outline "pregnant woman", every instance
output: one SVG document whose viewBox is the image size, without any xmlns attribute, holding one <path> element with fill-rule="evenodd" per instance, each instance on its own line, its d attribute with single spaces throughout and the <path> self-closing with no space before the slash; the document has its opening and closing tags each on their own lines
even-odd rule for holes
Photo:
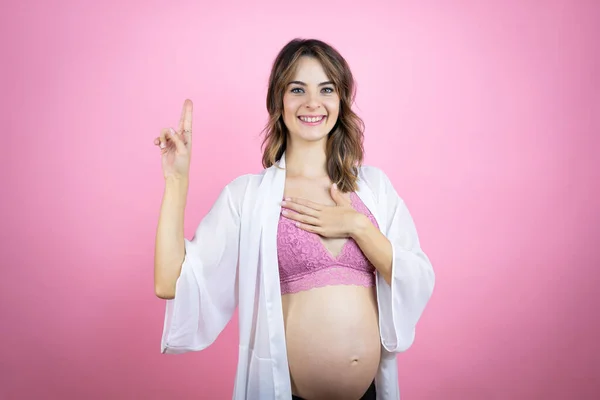
<svg viewBox="0 0 600 400">
<path fill-rule="evenodd" d="M 265 131 L 262 172 L 238 177 L 223 189 L 210 211 L 201 221 L 192 240 L 183 237 L 183 219 L 187 193 L 192 136 L 192 102 L 186 101 L 178 129 L 164 129 L 154 143 L 160 147 L 166 186 L 157 230 L 154 273 L 156 294 L 167 302 L 161 351 L 174 354 L 201 350 L 213 343 L 239 306 L 240 330 L 239 357 L 233 399 L 399 399 L 396 354 L 406 350 L 414 340 L 415 327 L 432 294 L 435 277 L 430 261 L 421 249 L 413 219 L 385 174 L 380 169 L 363 165 L 363 123 L 352 109 L 355 84 L 346 60 L 331 46 L 319 40 L 297 40 L 289 42 L 278 54 L 271 72 L 267 97 L 269 121 Z"/>
</svg>

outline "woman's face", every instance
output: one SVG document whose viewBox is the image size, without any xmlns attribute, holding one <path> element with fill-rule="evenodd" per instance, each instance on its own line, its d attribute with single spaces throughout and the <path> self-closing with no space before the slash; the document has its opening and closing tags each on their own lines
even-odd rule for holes
<svg viewBox="0 0 600 400">
<path fill-rule="evenodd" d="M 294 76 L 285 89 L 283 100 L 283 120 L 289 132 L 290 138 L 293 142 L 300 141 L 319 141 L 325 138 L 335 125 L 339 115 L 340 99 L 336 89 L 326 74 L 319 61 L 315 58 L 304 56 L 299 59 Z"/>
</svg>

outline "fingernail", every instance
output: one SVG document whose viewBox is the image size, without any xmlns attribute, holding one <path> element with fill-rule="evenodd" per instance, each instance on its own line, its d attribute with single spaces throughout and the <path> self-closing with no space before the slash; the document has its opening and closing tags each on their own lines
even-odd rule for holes
<svg viewBox="0 0 600 400">
<path fill-rule="evenodd" d="M 163 149 L 165 148 L 165 145 L 162 141 L 160 144 L 160 148 Z"/>
</svg>

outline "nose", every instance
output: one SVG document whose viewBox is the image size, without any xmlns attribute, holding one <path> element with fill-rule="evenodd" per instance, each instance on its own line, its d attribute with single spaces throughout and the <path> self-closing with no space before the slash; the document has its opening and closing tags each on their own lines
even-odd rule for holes
<svg viewBox="0 0 600 400">
<path fill-rule="evenodd" d="M 318 99 L 318 96 L 314 94 L 309 94 L 305 107 L 309 109 L 317 109 L 321 107 L 321 105 Z"/>
</svg>

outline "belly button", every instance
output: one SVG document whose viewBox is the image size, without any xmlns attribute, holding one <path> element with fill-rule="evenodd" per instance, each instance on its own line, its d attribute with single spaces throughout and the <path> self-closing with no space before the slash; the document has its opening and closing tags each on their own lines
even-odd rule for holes
<svg viewBox="0 0 600 400">
<path fill-rule="evenodd" d="M 358 364 L 359 362 L 359 358 L 357 357 L 353 357 L 351 360 L 351 366 L 354 366 Z"/>
</svg>

